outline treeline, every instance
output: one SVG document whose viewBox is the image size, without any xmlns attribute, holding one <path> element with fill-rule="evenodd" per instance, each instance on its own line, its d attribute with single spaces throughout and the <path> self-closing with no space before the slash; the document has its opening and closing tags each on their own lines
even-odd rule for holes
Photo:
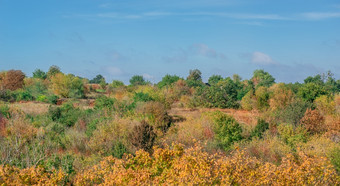
<svg viewBox="0 0 340 186">
<path fill-rule="evenodd" d="M 129 86 L 118 80 L 108 83 L 101 74 L 90 80 L 70 74 L 65 74 L 56 66 L 51 66 L 47 72 L 37 69 L 30 78 L 19 70 L 0 71 L 0 184 L 14 185 L 27 184 L 91 185 L 100 184 L 211 184 L 290 184 L 295 185 L 312 184 L 339 185 L 340 161 L 340 80 L 336 80 L 331 72 L 305 78 L 304 83 L 275 83 L 275 78 L 263 70 L 255 70 L 251 79 L 243 80 L 238 74 L 231 77 L 212 75 L 206 83 L 202 81 L 201 72 L 197 69 L 191 70 L 186 78 L 173 75 L 165 75 L 159 83 L 152 84 L 139 75 L 131 77 Z"/>
</svg>

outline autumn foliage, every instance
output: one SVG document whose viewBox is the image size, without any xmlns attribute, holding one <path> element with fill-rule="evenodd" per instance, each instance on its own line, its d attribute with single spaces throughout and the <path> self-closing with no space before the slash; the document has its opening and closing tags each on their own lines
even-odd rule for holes
<svg viewBox="0 0 340 186">
<path fill-rule="evenodd" d="M 75 185 L 92 185 L 96 184 L 109 185 L 158 185 L 162 184 L 179 185 L 283 185 L 338 185 L 340 181 L 334 169 L 328 160 L 321 157 L 307 156 L 302 153 L 298 155 L 298 159 L 291 155 L 287 155 L 283 160 L 281 165 L 275 165 L 271 163 L 263 163 L 255 158 L 246 156 L 242 151 L 236 151 L 230 158 L 220 154 L 210 154 L 203 151 L 199 144 L 186 150 L 180 145 L 175 145 L 170 148 L 155 148 L 152 156 L 148 153 L 144 151 L 140 151 L 136 152 L 136 156 L 128 156 L 120 160 L 112 157 L 107 157 L 97 165 L 77 175 L 75 181 Z"/>
</svg>

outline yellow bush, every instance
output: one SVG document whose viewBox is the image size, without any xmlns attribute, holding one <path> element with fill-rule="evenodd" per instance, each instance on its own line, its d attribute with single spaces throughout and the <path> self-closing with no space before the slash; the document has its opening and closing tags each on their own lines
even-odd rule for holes
<svg viewBox="0 0 340 186">
<path fill-rule="evenodd" d="M 203 150 L 200 144 L 185 150 L 179 145 L 175 145 L 170 148 L 155 148 L 153 156 L 146 152 L 142 151 L 138 151 L 135 157 L 131 155 L 122 160 L 109 157 L 90 169 L 76 175 L 75 181 L 75 185 L 91 185 L 95 184 L 106 185 L 157 185 L 161 184 L 180 185 L 211 185 L 215 184 L 228 185 L 335 185 L 340 184 L 340 181 L 334 168 L 326 158 L 313 156 L 307 156 L 301 153 L 298 155 L 298 159 L 291 155 L 284 157 L 281 165 L 278 166 L 271 163 L 264 163 L 254 158 L 246 156 L 243 152 L 236 151 L 230 158 L 220 154 L 209 154 Z"/>
<path fill-rule="evenodd" d="M 37 168 L 33 167 L 24 169 L 20 169 L 15 167 L 9 166 L 0 166 L 0 185 L 62 185 L 66 176 L 63 172 L 59 170 L 59 171 L 54 170 L 53 172 L 47 172 L 44 168 L 38 167 Z"/>
</svg>

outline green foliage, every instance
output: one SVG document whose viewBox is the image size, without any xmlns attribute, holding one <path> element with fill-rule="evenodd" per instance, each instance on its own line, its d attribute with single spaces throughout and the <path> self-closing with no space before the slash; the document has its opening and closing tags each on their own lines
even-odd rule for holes
<svg viewBox="0 0 340 186">
<path fill-rule="evenodd" d="M 56 66 L 57 65 L 52 65 L 49 69 L 47 73 L 47 77 L 50 78 L 53 76 L 54 76 L 59 73 L 61 73 L 60 67 Z"/>
<path fill-rule="evenodd" d="M 105 78 L 101 75 L 100 74 L 98 75 L 91 80 L 90 79 L 89 83 L 100 84 L 103 82 L 106 83 Z"/>
<path fill-rule="evenodd" d="M 121 81 L 117 80 L 113 80 L 111 84 L 109 86 L 113 88 L 116 88 L 124 86 L 124 83 Z"/>
<path fill-rule="evenodd" d="M 115 143 L 112 147 L 112 149 L 110 155 L 112 155 L 114 157 L 121 159 L 125 153 L 128 153 L 128 150 L 122 142 L 119 141 Z"/>
<path fill-rule="evenodd" d="M 305 80 L 304 78 L 304 82 L 305 84 L 309 83 L 313 83 L 321 85 L 325 84 L 324 83 L 322 79 L 321 75 L 317 75 L 313 77 L 312 76 L 308 76 Z"/>
<path fill-rule="evenodd" d="M 209 77 L 208 82 L 210 85 L 215 85 L 216 84 L 221 80 L 223 80 L 223 77 L 220 75 L 211 75 L 213 76 Z"/>
<path fill-rule="evenodd" d="M 165 87 L 170 86 L 174 83 L 178 81 L 180 78 L 179 76 L 175 75 L 170 75 L 168 74 L 164 76 L 161 81 L 157 84 L 159 88 L 161 88 Z"/>
<path fill-rule="evenodd" d="M 215 139 L 219 147 L 225 150 L 228 150 L 233 143 L 239 141 L 243 139 L 242 135 L 242 129 L 238 122 L 231 116 L 230 116 L 219 111 L 213 113 L 214 117 L 214 123 Z"/>
<path fill-rule="evenodd" d="M 258 119 L 257 124 L 254 129 L 251 133 L 250 137 L 252 137 L 250 138 L 256 137 L 260 139 L 262 138 L 265 131 L 269 129 L 269 122 L 268 124 L 265 120 L 261 119 Z"/>
<path fill-rule="evenodd" d="M 200 70 L 196 69 L 192 70 L 189 71 L 189 76 L 187 78 L 186 82 L 189 87 L 201 87 L 205 84 L 203 84 L 201 74 L 202 74 Z"/>
<path fill-rule="evenodd" d="M 192 101 L 194 105 L 201 106 L 209 107 L 228 108 L 236 108 L 238 107 L 237 98 L 237 88 L 234 82 L 229 78 L 228 78 L 224 80 L 220 80 L 218 83 L 213 85 L 209 87 L 209 86 L 202 87 L 198 89 L 197 90 L 194 95 L 194 99 Z"/>
<path fill-rule="evenodd" d="M 61 73 L 59 73 L 55 75 L 51 78 L 52 86 L 52 88 L 55 94 L 59 95 L 66 98 L 81 98 L 85 97 L 83 81 L 79 78 L 71 74 L 66 75 Z"/>
<path fill-rule="evenodd" d="M 0 105 L 0 114 L 6 118 L 9 119 L 11 116 L 10 107 L 7 105 Z"/>
<path fill-rule="evenodd" d="M 330 154 L 329 157 L 331 161 L 331 162 L 335 168 L 339 175 L 340 173 L 340 147 L 336 147 L 338 148 L 333 149 Z"/>
<path fill-rule="evenodd" d="M 140 92 L 136 92 L 133 97 L 134 102 L 143 102 L 154 101 L 154 99 L 147 93 Z"/>
<path fill-rule="evenodd" d="M 262 86 L 258 88 L 255 91 L 256 104 L 256 108 L 261 111 L 264 111 L 269 108 L 269 101 L 268 103 L 270 95 L 268 89 L 266 87 L 262 87 Z"/>
<path fill-rule="evenodd" d="M 44 84 L 42 80 L 38 79 L 31 79 L 32 81 L 29 85 L 25 85 L 25 90 L 27 91 L 36 99 L 41 95 L 46 95 L 48 94 L 48 90 L 46 85 Z"/>
<path fill-rule="evenodd" d="M 16 96 L 15 93 L 14 95 L 12 91 L 8 90 L 0 90 L 0 100 L 6 102 L 11 102 L 16 100 Z"/>
<path fill-rule="evenodd" d="M 99 118 L 95 119 L 90 122 L 86 125 L 86 129 L 85 134 L 89 137 L 90 137 L 94 134 L 93 133 L 97 128 L 97 124 L 99 123 L 99 119 L 97 119 Z"/>
<path fill-rule="evenodd" d="M 265 71 L 261 69 L 262 70 L 255 70 L 253 73 L 252 81 L 253 81 L 256 87 L 260 87 L 262 86 L 269 87 L 273 84 L 275 83 L 275 78 L 267 72 L 265 72 Z"/>
<path fill-rule="evenodd" d="M 278 109 L 270 113 L 273 122 L 276 123 L 289 123 L 295 125 L 295 126 L 298 125 L 301 119 L 304 115 L 308 107 L 309 109 L 312 105 L 311 104 L 299 99 L 295 99 L 294 101 L 289 104 L 289 105 L 282 109 Z"/>
<path fill-rule="evenodd" d="M 202 75 L 201 71 L 197 69 L 193 69 L 195 70 L 190 70 L 189 73 L 189 77 L 188 75 L 187 80 L 202 81 L 201 75 Z"/>
<path fill-rule="evenodd" d="M 69 103 L 65 103 L 67 104 L 64 104 L 60 107 L 56 107 L 50 106 L 48 111 L 49 115 L 52 120 L 60 123 L 64 125 L 65 126 L 70 127 L 74 125 L 77 121 L 81 114 L 81 110 L 77 108 L 73 107 L 73 105 Z"/>
<path fill-rule="evenodd" d="M 34 99 L 34 98 L 30 92 L 26 90 L 18 90 L 15 92 L 16 96 L 16 101 L 30 101 Z"/>
<path fill-rule="evenodd" d="M 101 110 L 102 109 L 107 109 L 113 111 L 114 109 L 114 105 L 116 101 L 114 98 L 110 98 L 106 96 L 101 96 L 97 98 L 95 102 L 95 107 L 93 108 Z"/>
<path fill-rule="evenodd" d="M 307 142 L 308 137 L 308 133 L 306 129 L 303 127 L 302 126 L 294 127 L 294 125 L 290 124 L 280 124 L 278 127 L 278 131 L 279 135 L 284 142 L 291 147 L 291 148 L 296 149 L 296 145 L 299 143 L 303 143 Z"/>
<path fill-rule="evenodd" d="M 147 83 L 142 75 L 135 75 L 133 76 L 132 76 L 130 80 L 130 84 L 134 86 L 141 85 L 146 85 Z"/>
<path fill-rule="evenodd" d="M 43 71 L 39 69 L 36 69 L 33 73 L 33 78 L 44 79 L 48 78 L 47 77 L 47 74 Z"/>
<path fill-rule="evenodd" d="M 303 86 L 299 89 L 298 94 L 302 99 L 306 101 L 311 103 L 318 97 L 322 95 L 326 95 L 327 93 L 327 92 L 323 86 L 314 82 L 309 82 L 309 83 L 302 85 Z"/>
<path fill-rule="evenodd" d="M 58 96 L 51 94 L 53 95 L 49 95 L 45 98 L 47 98 L 47 103 L 53 104 L 57 104 L 57 100 L 60 98 Z"/>
</svg>

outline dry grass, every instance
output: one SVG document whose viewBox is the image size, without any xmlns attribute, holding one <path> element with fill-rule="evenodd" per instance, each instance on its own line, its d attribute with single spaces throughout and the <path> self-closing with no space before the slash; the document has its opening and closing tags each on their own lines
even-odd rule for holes
<svg viewBox="0 0 340 186">
<path fill-rule="evenodd" d="M 184 108 L 180 108 L 176 107 L 178 108 L 173 108 L 169 111 L 169 115 L 175 116 L 173 115 L 181 116 L 185 118 L 193 117 L 194 118 L 200 118 L 202 113 L 212 111 L 220 111 L 224 113 L 228 114 L 232 116 L 240 123 L 242 123 L 248 125 L 254 126 L 257 124 L 257 120 L 260 115 L 258 112 L 252 111 L 241 110 L 229 109 L 208 108 L 194 109 Z"/>
<path fill-rule="evenodd" d="M 35 102 L 23 102 L 21 103 L 17 103 L 9 104 L 10 108 L 12 109 L 16 109 L 20 110 L 26 114 L 35 115 L 37 115 L 44 114 L 48 112 L 49 104 L 45 103 Z"/>
</svg>

